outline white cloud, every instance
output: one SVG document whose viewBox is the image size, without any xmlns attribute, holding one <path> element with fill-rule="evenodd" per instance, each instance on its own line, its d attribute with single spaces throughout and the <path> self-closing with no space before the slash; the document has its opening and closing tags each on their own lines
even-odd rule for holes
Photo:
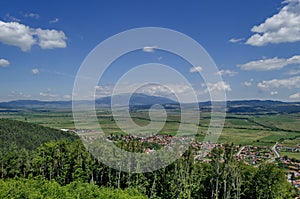
<svg viewBox="0 0 300 199">
<path fill-rule="evenodd" d="M 40 17 L 40 15 L 36 13 L 26 13 L 25 15 L 24 13 L 24 17 L 32 18 L 37 19 L 41 18 Z"/>
<path fill-rule="evenodd" d="M 107 85 L 103 86 L 95 86 L 96 92 L 97 97 L 102 97 L 111 95 L 114 87 L 113 85 Z"/>
<path fill-rule="evenodd" d="M 54 19 L 49 21 L 49 23 L 55 23 L 59 22 L 59 18 L 54 18 Z"/>
<path fill-rule="evenodd" d="M 97 96 L 107 96 L 112 95 L 113 89 L 115 95 L 117 94 L 128 93 L 135 89 L 136 88 L 140 88 L 134 92 L 142 93 L 150 95 L 159 96 L 166 96 L 170 94 L 171 93 L 184 93 L 186 92 L 191 88 L 186 85 L 182 84 L 167 84 L 163 85 L 155 84 L 150 84 L 150 83 L 143 86 L 137 83 L 127 84 L 123 83 L 125 84 L 119 84 L 117 88 L 113 88 L 116 86 L 114 85 L 97 86 L 95 87 L 97 94 Z"/>
<path fill-rule="evenodd" d="M 43 49 L 62 48 L 66 48 L 66 37 L 64 32 L 55 30 L 47 30 L 49 29 L 44 30 L 39 28 L 35 29 L 29 27 L 23 24 L 16 22 L 6 22 L 0 21 L 0 42 L 5 44 L 14 46 L 18 47 L 23 51 L 29 51 L 33 45 L 37 44 Z"/>
<path fill-rule="evenodd" d="M 36 28 L 36 33 L 39 38 L 39 40 L 38 45 L 43 49 L 63 48 L 67 47 L 66 46 L 66 41 L 65 43 L 66 37 L 63 31 L 51 30 L 48 29 L 44 30 L 43 30 L 39 28 L 37 30 Z"/>
<path fill-rule="evenodd" d="M 300 41 L 300 0 L 287 0 L 282 3 L 286 4 L 278 13 L 268 18 L 261 24 L 252 28 L 251 31 L 256 33 L 250 37 L 246 42 L 246 44 L 257 46 L 262 46 L 271 43 L 275 44 L 279 43 L 288 42 L 295 42 Z"/>
<path fill-rule="evenodd" d="M 189 95 L 191 90 L 191 89 L 188 85 L 180 84 L 170 84 L 162 85 L 154 84 L 150 84 L 146 86 L 141 88 L 140 90 L 141 92 L 149 95 L 160 96 L 170 97 L 171 96 L 174 94 L 181 94 L 179 95 L 185 94 Z"/>
<path fill-rule="evenodd" d="M 5 19 L 11 21 L 20 22 L 21 20 L 13 16 L 8 13 L 5 15 Z"/>
<path fill-rule="evenodd" d="M 222 76 L 228 75 L 228 76 L 232 77 L 238 74 L 236 71 L 228 70 L 221 70 L 219 71 L 215 74 Z"/>
<path fill-rule="evenodd" d="M 0 67 L 5 67 L 9 65 L 10 63 L 8 60 L 4 59 L 0 59 Z"/>
<path fill-rule="evenodd" d="M 190 73 L 200 72 L 204 69 L 200 66 L 193 66 L 195 67 L 191 67 L 189 71 L 190 71 Z"/>
<path fill-rule="evenodd" d="M 288 97 L 291 99 L 300 99 L 300 93 L 296 93 L 291 95 Z"/>
<path fill-rule="evenodd" d="M 146 52 L 150 52 L 150 53 L 154 52 L 157 47 L 158 46 L 145 46 L 144 48 L 143 46 L 143 51 Z"/>
<path fill-rule="evenodd" d="M 270 94 L 273 95 L 277 95 L 278 93 L 278 91 L 271 91 Z"/>
<path fill-rule="evenodd" d="M 282 87 L 285 88 L 290 88 L 288 89 L 295 88 L 300 88 L 300 76 L 296 76 L 286 79 L 274 79 L 260 82 L 257 86 L 262 89 L 269 89 Z"/>
<path fill-rule="evenodd" d="M 208 83 L 205 85 L 206 84 L 202 84 L 202 86 L 207 86 L 207 89 L 205 90 L 206 94 L 208 92 L 215 92 L 226 91 L 230 91 L 232 90 L 229 84 L 223 81 L 220 81 L 216 83 Z"/>
<path fill-rule="evenodd" d="M 300 55 L 296 55 L 290 58 L 280 58 L 276 57 L 268 59 L 264 59 L 252 61 L 249 62 L 244 64 L 238 65 L 242 70 L 251 70 L 262 71 L 277 70 L 281 69 L 286 66 L 293 64 L 300 64 Z"/>
<path fill-rule="evenodd" d="M 31 71 L 33 75 L 35 75 L 39 74 L 39 70 L 36 68 L 34 69 L 31 70 Z"/>
<path fill-rule="evenodd" d="M 35 44 L 36 42 L 32 35 L 32 31 L 30 27 L 24 25 L 17 22 L 6 22 L 0 21 L 0 42 L 4 43 L 5 44 L 19 47 L 21 50 L 26 51 L 30 50 L 31 46 Z"/>
<path fill-rule="evenodd" d="M 31 96 L 32 95 L 21 92 L 15 91 L 11 91 L 9 95 L 7 96 L 14 99 L 15 99 L 30 98 Z"/>
<path fill-rule="evenodd" d="M 45 93 L 41 92 L 40 95 L 40 96 L 45 97 L 55 98 L 59 96 L 58 95 L 49 93 Z"/>
<path fill-rule="evenodd" d="M 163 85 L 152 83 L 142 85 L 138 83 L 122 83 L 121 85 L 120 83 L 116 89 L 114 84 L 97 86 L 95 87 L 96 91 L 95 96 L 96 98 L 108 96 L 111 96 L 113 91 L 114 91 L 114 95 L 124 94 L 128 93 L 132 93 L 133 89 L 135 93 L 141 93 L 153 96 L 160 96 L 169 98 L 175 100 L 180 100 L 175 97 L 175 96 L 180 97 L 181 102 L 189 102 L 194 99 L 194 95 L 196 94 L 190 86 L 185 84 L 177 83 L 178 84 L 173 83 L 163 84 Z"/>
<path fill-rule="evenodd" d="M 234 43 L 238 43 L 244 40 L 244 38 L 231 38 L 229 41 L 229 42 Z"/>
<path fill-rule="evenodd" d="M 252 83 L 247 81 L 245 81 L 244 84 L 247 88 L 248 87 L 252 86 Z"/>
</svg>

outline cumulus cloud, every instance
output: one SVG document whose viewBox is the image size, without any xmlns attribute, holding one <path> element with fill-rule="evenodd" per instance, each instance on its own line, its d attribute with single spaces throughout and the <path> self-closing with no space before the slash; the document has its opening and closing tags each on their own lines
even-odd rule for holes
<svg viewBox="0 0 300 199">
<path fill-rule="evenodd" d="M 130 94 L 134 90 L 135 93 L 141 93 L 153 96 L 157 96 L 166 97 L 173 100 L 183 102 L 193 102 L 190 100 L 193 100 L 195 95 L 197 95 L 189 85 L 178 83 L 177 84 L 173 83 L 163 84 L 164 85 L 152 83 L 142 85 L 138 83 L 121 83 L 123 84 L 119 84 L 117 88 L 114 84 L 97 86 L 95 87 L 96 91 L 93 95 L 96 98 L 114 95 L 126 94 Z"/>
<path fill-rule="evenodd" d="M 40 95 L 40 96 L 47 97 L 57 97 L 57 95 L 53 94 L 45 93 L 41 92 Z"/>
<path fill-rule="evenodd" d="M 271 91 L 270 94 L 273 95 L 277 95 L 278 93 L 278 91 Z"/>
<path fill-rule="evenodd" d="M 238 43 L 244 40 L 244 38 L 232 38 L 228 41 L 231 43 Z"/>
<path fill-rule="evenodd" d="M 232 90 L 230 86 L 227 82 L 222 81 L 218 81 L 220 82 L 212 83 L 202 84 L 202 86 L 207 86 L 207 89 L 205 90 L 206 94 L 208 92 L 215 92 L 226 91 L 230 91 Z"/>
<path fill-rule="evenodd" d="M 51 30 L 48 29 L 44 30 L 43 30 L 39 28 L 37 30 L 36 28 L 36 33 L 39 39 L 38 45 L 43 49 L 63 48 L 67 47 L 66 46 L 66 41 L 65 43 L 66 37 L 63 31 Z"/>
<path fill-rule="evenodd" d="M 4 43 L 5 44 L 19 47 L 21 50 L 26 51 L 30 50 L 31 46 L 35 44 L 37 42 L 36 41 L 33 37 L 31 28 L 17 22 L 6 22 L 0 21 L 0 42 Z"/>
<path fill-rule="evenodd" d="M 107 96 L 112 95 L 112 93 L 114 86 L 112 85 L 106 85 L 104 86 L 95 86 L 96 92 L 96 96 L 99 97 L 103 97 Z"/>
<path fill-rule="evenodd" d="M 296 93 L 291 95 L 288 97 L 291 99 L 300 99 L 300 93 Z"/>
<path fill-rule="evenodd" d="M 293 77 L 285 79 L 274 79 L 260 82 L 257 86 L 262 89 L 269 89 L 280 88 L 280 87 L 292 89 L 293 88 L 300 88 L 300 76 L 297 76 Z"/>
<path fill-rule="evenodd" d="M 41 92 L 40 95 L 40 96 L 45 97 L 55 98 L 59 96 L 55 94 Z"/>
<path fill-rule="evenodd" d="M 8 60 L 4 59 L 0 59 L 0 67 L 5 67 L 9 65 L 10 63 Z"/>
<path fill-rule="evenodd" d="M 244 86 L 248 87 L 252 86 L 252 83 L 247 81 L 245 81 L 244 84 Z"/>
<path fill-rule="evenodd" d="M 33 75 L 35 75 L 39 74 L 39 70 L 36 68 L 34 69 L 31 70 L 31 71 Z"/>
<path fill-rule="evenodd" d="M 144 48 L 143 46 L 143 51 L 146 52 L 150 52 L 150 53 L 154 52 L 157 47 L 158 46 L 145 46 Z"/>
<path fill-rule="evenodd" d="M 272 43 L 274 44 L 288 42 L 295 42 L 300 41 L 300 0 L 287 0 L 282 3 L 286 4 L 278 13 L 268 18 L 261 24 L 252 28 L 251 31 L 256 33 L 250 37 L 245 43 L 254 46 L 261 46 Z"/>
<path fill-rule="evenodd" d="M 128 84 L 122 83 L 124 84 L 119 84 L 117 88 L 115 88 L 115 85 L 109 84 L 111 85 L 97 86 L 95 87 L 97 96 L 99 97 L 112 95 L 113 90 L 115 95 L 124 93 L 128 93 L 135 89 L 136 88 L 140 88 L 134 92 L 142 93 L 155 96 L 168 96 L 172 93 L 183 93 L 188 92 L 189 89 L 190 91 L 190 87 L 186 85 L 182 84 L 167 84 L 163 85 L 155 84 L 150 84 L 150 83 L 143 86 L 139 85 L 141 84 L 135 83 Z"/>
<path fill-rule="evenodd" d="M 190 73 L 200 72 L 204 69 L 200 66 L 193 66 L 195 67 L 191 67 L 189 71 L 190 71 Z"/>
<path fill-rule="evenodd" d="M 18 47 L 23 51 L 29 51 L 33 45 L 39 45 L 42 49 L 65 48 L 66 46 L 66 37 L 63 31 L 59 31 L 52 29 L 53 30 L 46 29 L 44 30 L 40 28 L 35 29 L 20 23 L 16 22 L 6 22 L 0 21 L 0 42 L 5 44 L 14 46 Z"/>
<path fill-rule="evenodd" d="M 219 71 L 215 74 L 222 76 L 228 75 L 228 76 L 232 77 L 238 74 L 236 71 L 228 70 L 221 70 Z"/>
<path fill-rule="evenodd" d="M 180 84 L 170 84 L 162 85 L 154 84 L 150 84 L 146 86 L 139 89 L 142 93 L 149 94 L 147 95 L 162 96 L 169 97 L 175 94 L 185 94 L 189 95 L 191 90 L 191 89 L 188 85 Z"/>
<path fill-rule="evenodd" d="M 295 56 L 285 59 L 287 58 L 280 58 L 276 57 L 268 59 L 263 59 L 259 60 L 251 61 L 247 63 L 238 65 L 242 70 L 249 70 L 262 71 L 277 70 L 281 69 L 286 66 L 293 64 L 300 64 L 300 55 L 295 55 Z"/>
<path fill-rule="evenodd" d="M 21 92 L 15 91 L 11 91 L 9 95 L 7 96 L 14 99 L 28 98 L 32 97 L 30 96 L 32 95 Z"/>
</svg>

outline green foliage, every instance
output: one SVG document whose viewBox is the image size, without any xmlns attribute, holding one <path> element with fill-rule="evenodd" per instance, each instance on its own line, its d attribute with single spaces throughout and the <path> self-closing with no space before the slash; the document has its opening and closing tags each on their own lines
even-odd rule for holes
<svg viewBox="0 0 300 199">
<path fill-rule="evenodd" d="M 266 164 L 257 168 L 237 161 L 233 156 L 233 146 L 227 145 L 223 148 L 215 148 L 212 152 L 212 161 L 208 163 L 194 162 L 193 154 L 191 149 L 187 150 L 182 157 L 170 165 L 157 171 L 146 173 L 126 173 L 108 167 L 99 162 L 90 155 L 80 141 L 71 141 L 62 140 L 57 142 L 44 143 L 33 152 L 24 150 L 18 151 L 11 151 L 8 153 L 2 153 L 0 164 L 1 166 L 0 172 L 1 176 L 5 181 L 0 181 L 0 198 L 105 198 L 109 196 L 111 198 L 129 198 L 133 196 L 140 198 L 139 193 L 146 195 L 151 198 L 200 198 L 213 199 L 223 198 L 228 199 L 232 198 L 247 199 L 265 198 L 288 199 L 297 195 L 291 184 L 287 182 L 284 172 L 274 164 Z M 11 180 L 16 177 L 19 177 L 36 180 L 27 180 L 23 179 L 15 180 Z M 125 189 L 132 188 L 139 191 L 129 190 Z M 134 142 L 137 148 L 141 146 Z M 128 143 L 128 147 L 134 146 Z M 118 189 L 112 192 L 111 189 Z"/>
<path fill-rule="evenodd" d="M 14 148 L 19 149 L 25 148 L 23 149 L 34 150 L 43 143 L 51 141 L 56 141 L 62 139 L 75 140 L 79 138 L 72 134 L 53 129 L 30 123 L 6 119 L 0 119 L 0 151 L 8 151 Z"/>
<path fill-rule="evenodd" d="M 0 198 L 4 199 L 8 198 L 21 199 L 25 198 L 34 199 L 51 199 L 70 199 L 68 198 L 77 199 L 90 199 L 94 198 L 109 199 L 143 199 L 147 198 L 134 189 L 128 189 L 122 190 L 120 189 L 116 190 L 109 188 L 99 188 L 98 186 L 86 183 L 78 182 L 73 182 L 65 186 L 60 186 L 57 182 L 53 181 L 48 181 L 40 178 L 38 179 L 30 179 L 32 180 L 24 179 L 20 179 L 0 180 Z"/>
<path fill-rule="evenodd" d="M 237 161 L 233 156 L 233 146 L 227 145 L 223 148 L 217 147 L 211 152 L 211 163 L 194 162 L 193 152 L 191 148 L 184 153 L 182 157 L 166 167 L 153 172 L 143 173 L 126 173 L 111 168 L 101 163 L 90 154 L 79 140 L 74 136 L 50 129 L 21 122 L 12 122 L 8 120 L 0 120 L 2 136 L 2 143 L 20 143 L 21 146 L 9 147 L 10 150 L 0 150 L 0 198 L 123 198 L 158 198 L 174 198 L 231 199 L 259 199 L 266 198 L 285 199 L 294 198 L 297 194 L 296 190 L 287 182 L 284 172 L 275 164 L 264 164 L 257 168 Z M 118 146 L 128 151 L 140 152 L 144 145 L 135 141 L 126 143 L 119 142 Z M 38 145 L 35 139 L 40 139 L 41 134 L 47 137 Z M 37 134 L 31 144 L 29 138 L 31 134 Z M 13 137 L 5 137 L 5 131 Z M 110 152 L 107 150 L 102 150 L 103 154 Z M 22 127 L 26 135 L 22 135 Z M 144 165 L 135 161 L 140 166 Z M 23 138 L 25 142 L 21 144 Z M 10 130 L 9 125 L 13 126 Z"/>
<path fill-rule="evenodd" d="M 254 176 L 252 180 L 252 184 L 255 185 L 256 189 L 252 191 L 256 194 L 254 198 L 261 199 L 277 199 L 292 198 L 292 194 L 293 190 L 290 185 L 287 181 L 284 174 L 282 170 L 279 169 L 276 165 L 272 164 L 264 164 L 259 167 L 258 170 Z"/>
</svg>

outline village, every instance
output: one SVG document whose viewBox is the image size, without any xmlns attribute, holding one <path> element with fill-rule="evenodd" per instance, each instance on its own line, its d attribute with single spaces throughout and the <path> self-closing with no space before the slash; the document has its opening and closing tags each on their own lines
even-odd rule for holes
<svg viewBox="0 0 300 199">
<path fill-rule="evenodd" d="M 238 161 L 242 161 L 246 164 L 252 165 L 256 167 L 262 163 L 267 162 L 265 163 L 277 162 L 279 166 L 285 169 L 286 171 L 287 180 L 295 186 L 300 191 L 300 160 L 295 160 L 294 158 L 284 157 L 280 157 L 280 151 L 289 151 L 293 152 L 298 153 L 300 152 L 300 144 L 296 147 L 289 147 L 282 145 L 276 143 L 273 147 L 265 146 L 234 146 L 235 157 Z M 163 135 L 157 134 L 145 137 L 134 136 L 128 135 L 127 136 L 110 134 L 107 138 L 108 140 L 113 141 L 121 140 L 127 142 L 134 140 L 144 143 L 144 142 L 151 143 L 155 143 L 163 147 L 168 145 L 173 140 L 179 139 L 175 136 L 169 135 Z M 191 144 L 192 150 L 193 148 L 194 161 L 209 162 L 211 161 L 211 150 L 216 147 L 224 147 L 224 144 L 192 141 Z M 146 153 L 151 153 L 155 151 L 155 148 L 145 148 L 144 151 Z M 185 139 L 184 137 L 180 139 Z"/>
<path fill-rule="evenodd" d="M 281 156 L 280 153 L 287 151 L 287 152 L 300 153 L 300 144 L 296 147 L 292 147 L 281 144 L 275 143 L 273 147 L 267 146 L 254 146 L 250 145 L 244 146 L 233 146 L 234 157 L 236 160 L 244 162 L 246 164 L 256 167 L 263 163 L 269 163 L 273 162 L 277 163 L 280 167 L 285 169 L 288 182 L 292 183 L 299 191 L 300 189 L 300 160 L 299 160 L 285 156 Z M 172 142 L 183 142 L 187 140 L 190 141 L 189 137 L 178 137 L 166 134 L 154 134 L 146 136 L 128 135 L 111 134 L 106 136 L 105 140 L 111 142 L 123 141 L 127 143 L 131 141 L 137 141 L 144 144 L 143 152 L 147 154 L 153 153 L 161 147 L 166 147 Z M 211 162 L 211 158 L 212 156 L 211 152 L 213 148 L 218 147 L 224 148 L 224 144 L 220 143 L 215 143 L 203 142 L 192 140 L 190 143 L 192 150 L 195 162 Z M 92 130 L 82 129 L 60 129 L 63 131 L 67 131 L 75 133 L 80 135 L 81 139 L 91 142 L 99 138 L 95 134 L 96 132 Z"/>
</svg>

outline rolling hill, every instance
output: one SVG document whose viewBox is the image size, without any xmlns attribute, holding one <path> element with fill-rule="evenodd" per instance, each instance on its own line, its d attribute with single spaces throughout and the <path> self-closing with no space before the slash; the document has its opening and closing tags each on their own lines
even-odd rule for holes
<svg viewBox="0 0 300 199">
<path fill-rule="evenodd" d="M 35 149 L 43 143 L 51 141 L 54 141 L 62 139 L 73 140 L 79 138 L 75 135 L 58 130 L 46 127 L 31 123 L 6 119 L 0 119 L 0 150 L 3 151 L 8 150 L 12 147 L 19 149 L 24 148 L 30 150 Z"/>
</svg>

